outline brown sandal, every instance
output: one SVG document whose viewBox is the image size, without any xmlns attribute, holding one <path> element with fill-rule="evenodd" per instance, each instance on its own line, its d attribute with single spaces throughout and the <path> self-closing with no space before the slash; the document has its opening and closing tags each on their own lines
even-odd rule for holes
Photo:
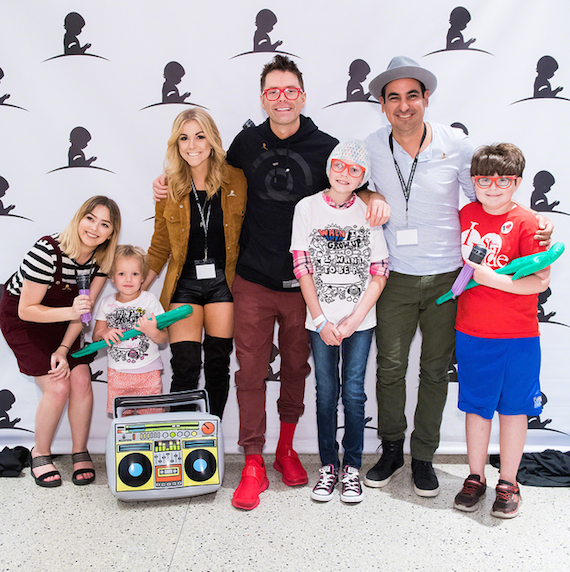
<svg viewBox="0 0 570 572">
<path fill-rule="evenodd" d="M 87 485 L 91 483 L 95 480 L 95 471 L 92 467 L 75 470 L 72 476 L 72 482 L 76 485 L 82 486 L 83 485 Z M 72 454 L 72 460 L 73 464 L 81 462 L 93 462 L 87 450 L 82 452 Z M 87 474 L 92 475 L 78 480 L 77 475 L 84 475 Z"/>
<path fill-rule="evenodd" d="M 30 451 L 30 464 L 32 477 L 34 478 L 36 484 L 41 487 L 50 488 L 57 487 L 62 484 L 61 476 L 58 470 L 49 471 L 37 477 L 34 473 L 33 470 L 42 466 L 53 464 L 52 457 L 51 455 L 33 457 Z M 49 481 L 45 480 L 54 476 L 59 476 L 59 479 Z"/>
</svg>

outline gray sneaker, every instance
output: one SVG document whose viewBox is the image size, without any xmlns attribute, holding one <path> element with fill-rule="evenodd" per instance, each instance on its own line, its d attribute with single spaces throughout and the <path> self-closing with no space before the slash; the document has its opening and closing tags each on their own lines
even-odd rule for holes
<svg viewBox="0 0 570 572">
<path fill-rule="evenodd" d="M 456 496 L 454 502 L 454 508 L 465 512 L 472 512 L 477 509 L 479 500 L 485 495 L 486 488 L 486 484 L 482 483 L 479 475 L 471 474 L 464 482 L 461 491 Z"/>
</svg>

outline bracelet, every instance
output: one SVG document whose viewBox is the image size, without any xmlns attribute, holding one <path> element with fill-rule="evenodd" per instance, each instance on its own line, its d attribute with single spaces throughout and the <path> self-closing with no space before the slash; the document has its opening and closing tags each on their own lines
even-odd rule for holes
<svg viewBox="0 0 570 572">
<path fill-rule="evenodd" d="M 61 344 L 57 347 L 63 347 L 69 350 L 70 350 L 70 347 L 63 344 Z"/>
<path fill-rule="evenodd" d="M 325 318 L 321 325 L 316 329 L 316 333 L 320 333 L 324 328 L 325 326 L 328 322 L 329 321 Z"/>
</svg>

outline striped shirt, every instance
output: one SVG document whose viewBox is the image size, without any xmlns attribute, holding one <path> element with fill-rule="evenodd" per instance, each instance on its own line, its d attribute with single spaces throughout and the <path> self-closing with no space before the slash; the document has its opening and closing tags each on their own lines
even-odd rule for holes
<svg viewBox="0 0 570 572">
<path fill-rule="evenodd" d="M 17 272 L 12 275 L 6 286 L 6 290 L 17 297 L 21 294 L 24 279 L 34 283 L 47 284 L 49 289 L 53 283 L 56 270 L 58 257 L 51 243 L 42 238 L 38 240 L 26 255 Z M 84 265 L 79 264 L 62 252 L 62 277 L 64 283 L 76 284 L 76 273 L 84 274 L 98 270 L 98 266 L 91 261 Z M 51 235 L 58 243 L 59 233 Z M 100 272 L 96 272 L 96 276 L 106 276 Z"/>
</svg>

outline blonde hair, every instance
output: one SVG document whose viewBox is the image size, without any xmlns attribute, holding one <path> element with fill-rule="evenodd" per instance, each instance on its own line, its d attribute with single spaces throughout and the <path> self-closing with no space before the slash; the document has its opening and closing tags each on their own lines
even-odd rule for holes
<svg viewBox="0 0 570 572">
<path fill-rule="evenodd" d="M 190 166 L 180 154 L 178 144 L 178 140 L 185 123 L 193 120 L 197 122 L 203 131 L 206 138 L 212 149 L 212 153 L 208 160 L 208 172 L 205 182 L 207 198 L 211 198 L 217 193 L 223 182 L 227 182 L 227 169 L 225 160 L 226 154 L 222 146 L 221 136 L 217 127 L 211 116 L 201 108 L 191 108 L 179 114 L 174 121 L 171 136 L 168 141 L 166 154 L 165 171 L 167 177 L 169 198 L 176 202 L 190 192 L 192 176 Z"/>
<path fill-rule="evenodd" d="M 112 227 L 112 232 L 108 239 L 94 250 L 93 258 L 100 268 L 102 272 L 106 274 L 110 271 L 115 255 L 121 224 L 121 217 L 119 208 L 115 201 L 105 196 L 94 196 L 84 202 L 82 206 L 78 209 L 69 225 L 60 233 L 59 238 L 61 250 L 72 259 L 76 259 L 81 253 L 82 243 L 78 231 L 79 223 L 87 214 L 92 212 L 98 206 L 104 206 L 109 210 Z"/>
<path fill-rule="evenodd" d="M 110 271 L 111 276 L 115 275 L 117 261 L 122 258 L 133 258 L 139 261 L 141 275 L 143 281 L 147 278 L 149 271 L 149 266 L 148 255 L 141 247 L 130 245 L 118 245 L 115 252 L 115 256 Z"/>
</svg>

